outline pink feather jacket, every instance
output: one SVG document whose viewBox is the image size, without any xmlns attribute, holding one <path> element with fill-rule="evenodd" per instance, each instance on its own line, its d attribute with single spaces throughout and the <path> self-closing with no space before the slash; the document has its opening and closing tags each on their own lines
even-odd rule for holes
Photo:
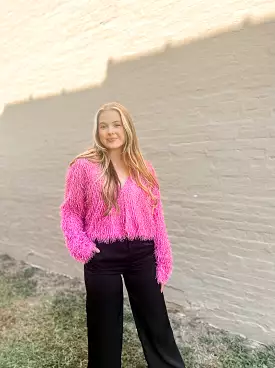
<svg viewBox="0 0 275 368">
<path fill-rule="evenodd" d="M 107 216 L 103 216 L 105 205 L 101 196 L 102 180 L 100 177 L 101 172 L 99 164 L 92 163 L 86 159 L 77 159 L 68 169 L 66 177 L 65 193 L 64 200 L 60 208 L 61 218 L 61 228 L 63 232 L 66 244 L 72 257 L 83 263 L 88 262 L 95 252 L 95 241 L 110 243 L 111 247 L 113 241 L 126 239 L 133 240 L 133 239 L 154 240 L 155 247 L 156 267 L 156 275 L 158 283 L 166 283 L 171 275 L 172 269 L 172 255 L 170 243 L 167 234 L 159 189 L 155 188 L 153 193 L 157 200 L 157 205 L 152 211 L 153 205 L 150 196 L 139 187 L 130 176 L 119 191 L 118 199 L 119 213 L 114 208 Z M 148 162 L 148 166 L 155 177 L 157 177 L 152 166 Z"/>
</svg>

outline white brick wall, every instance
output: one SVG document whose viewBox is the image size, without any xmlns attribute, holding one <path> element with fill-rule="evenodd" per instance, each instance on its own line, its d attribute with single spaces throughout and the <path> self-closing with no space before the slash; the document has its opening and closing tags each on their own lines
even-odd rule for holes
<svg viewBox="0 0 275 368">
<path fill-rule="evenodd" d="M 69 0 L 40 1 L 32 0 L 20 1 L 10 0 L 0 4 L 0 29 L 1 41 L 0 48 L 1 56 L 0 65 L 6 72 L 0 74 L 0 112 L 4 103 L 17 101 L 33 96 L 61 93 L 62 89 L 72 90 L 89 85 L 100 83 L 106 78 L 107 64 L 109 58 L 120 59 L 131 55 L 135 56 L 163 48 L 169 43 L 188 42 L 200 37 L 206 37 L 211 34 L 232 28 L 247 18 L 257 21 L 265 19 L 275 14 L 274 0 L 224 0 L 219 2 L 212 0 L 176 0 L 140 1 L 126 0 L 115 1 L 105 0 L 98 1 L 82 0 L 75 1 Z"/>
<path fill-rule="evenodd" d="M 270 12 L 275 11 L 274 1 L 226 1 L 215 5 L 210 0 L 187 2 L 176 1 L 140 2 L 122 1 L 120 7 L 103 2 L 79 1 L 34 2 L 30 0 L 21 5 L 12 1 L 1 5 L 0 20 L 1 53 L 0 68 L 6 72 L 0 76 L 1 103 L 7 104 L 0 122 L 0 198 L 1 204 L 0 227 L 0 251 L 56 271 L 81 276 L 82 270 L 67 254 L 59 228 L 58 207 L 62 199 L 65 167 L 70 159 L 90 143 L 89 134 L 95 109 L 104 101 L 119 100 L 133 111 L 143 151 L 156 167 L 161 181 L 168 228 L 173 247 L 175 262 L 174 274 L 166 293 L 168 299 L 198 310 L 198 315 L 214 324 L 262 341 L 271 341 L 275 336 L 275 262 L 275 204 L 275 127 L 274 123 L 275 69 L 275 20 Z M 244 16 L 262 20 L 259 24 L 236 25 Z M 106 64 L 110 57 L 123 60 Z M 20 103 L 15 101 L 28 99 L 29 94 L 34 98 Z"/>
</svg>

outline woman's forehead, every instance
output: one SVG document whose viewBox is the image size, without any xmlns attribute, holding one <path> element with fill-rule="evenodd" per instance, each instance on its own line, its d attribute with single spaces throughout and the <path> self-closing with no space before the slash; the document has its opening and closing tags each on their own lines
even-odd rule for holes
<svg viewBox="0 0 275 368">
<path fill-rule="evenodd" d="M 99 114 L 99 118 L 98 121 L 101 122 L 110 123 L 116 121 L 121 121 L 121 118 L 119 112 L 115 110 L 106 110 L 108 111 L 103 111 Z"/>
</svg>

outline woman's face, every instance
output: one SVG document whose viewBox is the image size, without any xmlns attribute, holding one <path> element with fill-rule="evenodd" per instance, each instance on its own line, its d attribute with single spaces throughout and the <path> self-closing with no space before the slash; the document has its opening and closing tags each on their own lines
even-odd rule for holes
<svg viewBox="0 0 275 368">
<path fill-rule="evenodd" d="M 98 120 L 98 132 L 100 141 L 103 146 L 109 150 L 122 150 L 126 140 L 124 127 L 123 126 L 119 112 L 115 110 L 107 110 L 109 111 L 104 111 L 100 113 Z"/>
</svg>

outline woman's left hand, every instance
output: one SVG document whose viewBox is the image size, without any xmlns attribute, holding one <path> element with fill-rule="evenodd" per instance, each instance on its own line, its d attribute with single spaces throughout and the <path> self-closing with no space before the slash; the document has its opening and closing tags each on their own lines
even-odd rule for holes
<svg viewBox="0 0 275 368">
<path fill-rule="evenodd" d="M 164 283 L 159 284 L 161 285 L 161 290 L 160 288 L 161 292 L 162 293 L 163 293 L 165 285 Z"/>
</svg>

